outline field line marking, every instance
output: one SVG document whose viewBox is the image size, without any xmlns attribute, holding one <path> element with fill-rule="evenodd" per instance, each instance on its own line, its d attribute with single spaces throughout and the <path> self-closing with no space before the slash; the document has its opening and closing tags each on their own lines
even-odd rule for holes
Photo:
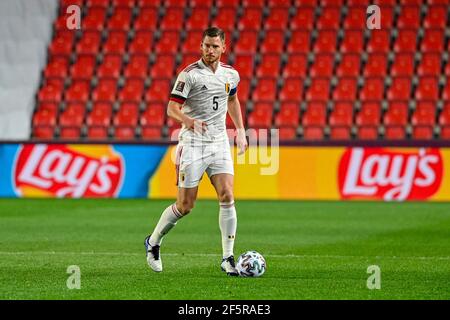
<svg viewBox="0 0 450 320">
<path fill-rule="evenodd" d="M 364 259 L 389 259 L 396 260 L 394 259 L 407 260 L 450 260 L 450 256 L 378 256 L 362 256 L 340 255 L 304 255 L 288 254 L 284 255 L 272 254 L 265 254 L 265 256 L 275 258 L 292 258 L 296 259 L 309 258 L 318 258 L 341 259 L 357 258 Z M 52 251 L 32 251 L 28 252 L 24 251 L 0 251 L 0 255 L 84 255 L 129 256 L 144 256 L 144 254 L 125 252 L 96 252 L 92 251 L 76 252 Z M 206 253 L 162 253 L 166 256 L 207 256 L 216 257 L 221 256 L 220 254 Z"/>
</svg>

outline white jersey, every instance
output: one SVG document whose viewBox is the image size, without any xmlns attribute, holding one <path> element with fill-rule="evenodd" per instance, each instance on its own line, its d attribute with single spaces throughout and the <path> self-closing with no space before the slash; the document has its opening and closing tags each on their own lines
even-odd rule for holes
<svg viewBox="0 0 450 320">
<path fill-rule="evenodd" d="M 172 91 L 170 99 L 183 105 L 182 112 L 193 119 L 204 121 L 207 125 L 207 131 L 203 134 L 194 132 L 188 129 L 183 125 L 180 132 L 179 137 L 180 143 L 191 142 L 207 143 L 210 142 L 219 142 L 228 139 L 226 131 L 226 117 L 229 96 L 236 94 L 237 87 L 240 80 L 238 72 L 232 67 L 220 62 L 215 73 L 200 60 L 188 66 L 179 74 Z"/>
</svg>

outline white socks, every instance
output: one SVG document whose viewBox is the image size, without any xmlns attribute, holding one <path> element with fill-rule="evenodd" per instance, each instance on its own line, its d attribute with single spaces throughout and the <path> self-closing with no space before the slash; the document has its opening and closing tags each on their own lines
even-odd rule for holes
<svg viewBox="0 0 450 320">
<path fill-rule="evenodd" d="M 228 203 L 220 202 L 219 223 L 220 228 L 222 236 L 223 259 L 233 255 L 234 243 L 237 225 L 237 219 L 236 212 L 234 204 L 234 201 Z"/>
<path fill-rule="evenodd" d="M 176 204 L 172 204 L 164 210 L 149 240 L 150 246 L 161 245 L 162 239 L 176 224 L 179 219 L 183 217 L 176 207 Z"/>
</svg>

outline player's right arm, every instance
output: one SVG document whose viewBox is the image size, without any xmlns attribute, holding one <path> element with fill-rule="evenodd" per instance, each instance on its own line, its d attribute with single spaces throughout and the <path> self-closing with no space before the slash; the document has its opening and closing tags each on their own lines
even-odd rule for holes
<svg viewBox="0 0 450 320">
<path fill-rule="evenodd" d="M 196 131 L 200 133 L 206 130 L 206 123 L 189 117 L 184 114 L 181 110 L 182 105 L 176 101 L 170 100 L 167 109 L 167 115 L 172 118 L 176 121 L 185 125 L 188 129 Z"/>
<path fill-rule="evenodd" d="M 183 70 L 178 76 L 173 89 L 170 96 L 170 99 L 167 110 L 167 115 L 172 118 L 176 121 L 182 124 L 190 130 L 201 133 L 206 130 L 206 123 L 192 118 L 184 114 L 181 109 L 184 103 L 188 96 L 192 86 L 192 80 L 188 73 Z"/>
</svg>

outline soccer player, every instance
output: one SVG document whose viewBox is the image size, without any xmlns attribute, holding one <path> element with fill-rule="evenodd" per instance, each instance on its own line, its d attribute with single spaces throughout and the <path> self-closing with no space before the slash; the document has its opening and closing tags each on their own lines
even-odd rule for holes
<svg viewBox="0 0 450 320">
<path fill-rule="evenodd" d="M 201 59 L 185 68 L 178 76 L 173 88 L 167 110 L 168 115 L 183 125 L 178 138 L 179 142 L 176 149 L 176 159 L 178 194 L 176 202 L 165 209 L 152 233 L 145 240 L 148 265 L 156 272 L 162 272 L 162 263 L 160 253 L 160 247 L 163 237 L 176 225 L 177 221 L 189 213 L 193 208 L 197 195 L 199 183 L 205 171 L 217 193 L 220 207 L 219 216 L 219 222 L 222 238 L 223 259 L 221 265 L 221 270 L 232 276 L 237 276 L 233 251 L 237 222 L 233 193 L 234 171 L 225 121 L 228 112 L 237 130 L 236 143 L 239 149 L 239 154 L 243 154 L 248 147 L 240 109 L 240 105 L 237 95 L 237 87 L 240 80 L 238 72 L 232 67 L 220 62 L 221 55 L 225 52 L 225 34 L 220 28 L 212 27 L 204 31 L 202 41 L 200 45 Z"/>
</svg>

